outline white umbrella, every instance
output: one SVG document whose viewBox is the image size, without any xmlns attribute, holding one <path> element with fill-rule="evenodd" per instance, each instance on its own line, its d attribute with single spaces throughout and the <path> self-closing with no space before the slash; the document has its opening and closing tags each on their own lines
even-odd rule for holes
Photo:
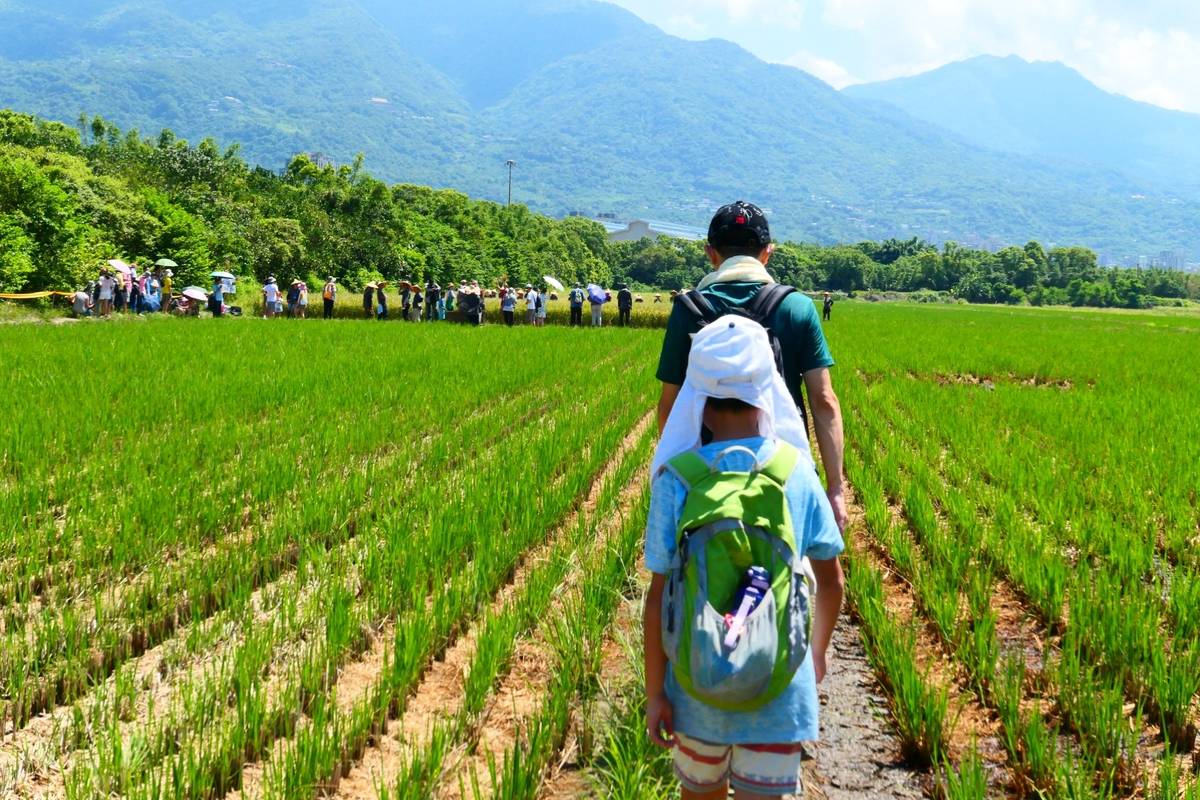
<svg viewBox="0 0 1200 800">
<path fill-rule="evenodd" d="M 544 276 L 544 281 L 549 285 L 555 289 L 559 291 L 564 291 L 565 288 L 563 284 L 555 278 L 551 276 Z"/>
<path fill-rule="evenodd" d="M 116 271 L 123 274 L 127 274 L 132 271 L 130 266 L 124 262 L 118 259 L 111 259 L 106 262 Z"/>
<path fill-rule="evenodd" d="M 183 296 L 189 299 L 197 301 L 206 301 L 208 296 L 205 290 L 199 287 L 191 286 L 184 289 L 182 293 Z"/>
<path fill-rule="evenodd" d="M 228 272 L 222 271 L 216 271 L 211 273 L 211 277 L 216 278 L 233 280 L 236 276 Z"/>
</svg>

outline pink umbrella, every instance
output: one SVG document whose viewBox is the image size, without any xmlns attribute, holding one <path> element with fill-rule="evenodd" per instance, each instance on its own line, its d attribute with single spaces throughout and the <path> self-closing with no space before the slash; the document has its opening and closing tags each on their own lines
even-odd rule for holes
<svg viewBox="0 0 1200 800">
<path fill-rule="evenodd" d="M 106 262 L 116 271 L 122 274 L 128 274 L 132 271 L 131 267 L 124 262 L 118 259 L 111 259 Z"/>
</svg>

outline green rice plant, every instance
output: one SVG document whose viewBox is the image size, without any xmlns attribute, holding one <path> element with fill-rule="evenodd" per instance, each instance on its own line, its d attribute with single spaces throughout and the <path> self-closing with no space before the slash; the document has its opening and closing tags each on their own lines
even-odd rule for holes
<svg viewBox="0 0 1200 800">
<path fill-rule="evenodd" d="M 584 753 L 587 763 L 587 773 L 599 795 L 614 800 L 656 800 L 669 795 L 675 788 L 670 752 L 652 744 L 645 730 L 645 698 L 641 656 L 632 645 L 627 650 L 626 666 L 632 678 L 623 685 L 617 687 L 607 703 L 610 713 L 604 720 L 603 739 L 595 754 Z"/>
<path fill-rule="evenodd" d="M 989 796 L 987 774 L 976 744 L 973 744 L 956 766 L 944 757 L 939 766 L 939 777 L 937 787 L 938 794 L 945 800 L 984 800 Z"/>
<path fill-rule="evenodd" d="M 1150 669 L 1146 681 L 1150 703 L 1167 740 L 1173 747 L 1185 747 L 1196 739 L 1197 729 L 1192 711 L 1195 698 L 1200 690 L 1200 644 L 1176 639 L 1167 652 L 1157 649 L 1150 653 Z"/>
<path fill-rule="evenodd" d="M 979 614 L 961 622 L 954 635 L 955 649 L 956 656 L 966 667 L 977 694 L 986 700 L 990 695 L 999 656 L 999 645 L 996 632 L 996 614 L 989 609 Z"/>
<path fill-rule="evenodd" d="M 1052 678 L 1058 689 L 1057 703 L 1065 721 L 1079 736 L 1086 752 L 1095 764 L 1104 765 L 1107 774 L 1122 787 L 1134 787 L 1138 776 L 1137 745 L 1141 724 L 1141 707 L 1135 707 L 1133 721 L 1126 720 L 1123 687 L 1118 679 L 1097 674 L 1096 668 L 1083 662 L 1078 649 L 1066 642 L 1059 658 L 1052 668 Z"/>
<path fill-rule="evenodd" d="M 375 788 L 378 800 L 426 800 L 433 797 L 439 784 L 450 741 L 455 735 L 456 720 L 446 724 L 436 724 L 426 738 L 425 747 L 408 752 L 393 784 L 389 785 L 377 778 Z"/>
</svg>

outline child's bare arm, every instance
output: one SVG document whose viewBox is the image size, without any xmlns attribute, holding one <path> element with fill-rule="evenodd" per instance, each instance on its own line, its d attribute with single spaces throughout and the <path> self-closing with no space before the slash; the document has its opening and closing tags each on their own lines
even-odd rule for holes
<svg viewBox="0 0 1200 800">
<path fill-rule="evenodd" d="M 644 634 L 644 654 L 646 693 L 647 731 L 653 743 L 665 747 L 672 747 L 671 737 L 673 733 L 672 710 L 665 694 L 664 686 L 667 663 L 666 655 L 662 645 L 661 612 L 662 597 L 666 579 L 664 575 L 654 573 L 646 599 L 643 624 Z"/>
<path fill-rule="evenodd" d="M 827 651 L 841 610 L 844 593 L 844 576 L 839 560 L 836 558 L 828 560 L 812 560 L 811 565 L 817 581 L 817 591 L 812 633 L 812 652 L 817 683 L 821 682 L 825 676 L 827 660 Z"/>
</svg>

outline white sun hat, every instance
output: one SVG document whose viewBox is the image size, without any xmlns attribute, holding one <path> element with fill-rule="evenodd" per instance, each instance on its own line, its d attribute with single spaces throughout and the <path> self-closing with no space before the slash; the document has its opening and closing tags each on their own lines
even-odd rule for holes
<svg viewBox="0 0 1200 800">
<path fill-rule="evenodd" d="M 774 356 L 766 330 L 756 322 L 743 316 L 727 315 L 707 325 L 693 337 L 685 380 L 669 416 L 652 463 L 651 475 L 655 476 L 676 455 L 700 447 L 703 411 L 709 397 L 737 399 L 762 410 L 759 434 L 765 438 L 775 438 L 793 444 L 811 464 L 812 457 L 806 430 L 796 404 L 776 367 Z"/>
</svg>

